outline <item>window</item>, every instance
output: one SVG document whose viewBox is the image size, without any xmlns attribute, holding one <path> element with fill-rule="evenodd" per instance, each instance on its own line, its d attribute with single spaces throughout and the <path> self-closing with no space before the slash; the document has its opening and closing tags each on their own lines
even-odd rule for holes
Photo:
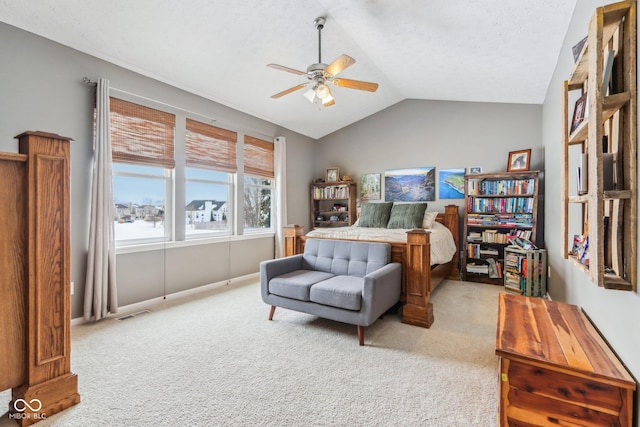
<svg viewBox="0 0 640 427">
<path fill-rule="evenodd" d="M 185 234 L 187 238 L 194 237 L 203 237 L 216 233 L 229 233 L 231 229 L 231 199 L 232 181 L 233 175 L 228 173 L 196 168 L 186 168 L 185 193 L 187 204 L 185 210 Z"/>
<path fill-rule="evenodd" d="M 238 133 L 233 131 L 214 126 L 185 117 L 184 144 L 176 145 L 183 148 L 185 163 L 178 166 L 178 178 L 184 178 L 184 188 L 176 188 L 175 141 L 176 115 L 116 98 L 110 98 L 110 119 L 112 148 L 115 227 L 116 244 L 120 246 L 227 235 L 233 235 L 240 227 L 246 232 L 270 231 L 273 225 L 274 151 L 272 142 L 245 135 L 243 143 L 244 169 L 237 171 Z M 175 194 L 184 202 L 176 205 Z M 180 227 L 176 227 L 176 221 L 181 221 Z"/>
<path fill-rule="evenodd" d="M 116 221 L 115 238 L 119 245 L 135 243 L 170 240 L 171 212 L 167 210 L 167 206 L 171 206 L 172 174 L 175 165 L 174 156 L 175 115 L 114 98 L 110 98 L 110 117 L 113 169 L 113 183 Z"/>
<path fill-rule="evenodd" d="M 140 239 L 148 242 L 167 240 L 169 227 L 165 227 L 167 199 L 166 195 L 170 180 L 170 171 L 161 167 L 136 165 L 121 163 L 113 163 L 113 186 L 115 209 L 115 237 L 119 244 L 139 243 Z"/>
<path fill-rule="evenodd" d="M 187 238 L 202 237 L 218 233 L 228 233 L 232 230 L 233 206 L 232 199 L 233 181 L 236 170 L 236 151 L 237 133 L 189 119 L 186 120 L 186 165 L 185 196 L 187 204 L 185 208 L 185 234 Z"/>
<path fill-rule="evenodd" d="M 274 156 L 273 143 L 254 138 L 246 135 L 244 141 L 244 198 L 243 202 L 244 216 L 244 227 L 246 231 L 255 231 L 263 229 L 271 229 L 272 221 L 272 195 L 274 172 Z"/>
</svg>

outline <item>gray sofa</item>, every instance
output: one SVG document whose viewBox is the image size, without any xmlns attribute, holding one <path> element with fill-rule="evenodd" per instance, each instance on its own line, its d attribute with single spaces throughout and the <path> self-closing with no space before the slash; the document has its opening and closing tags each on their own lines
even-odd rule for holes
<svg viewBox="0 0 640 427">
<path fill-rule="evenodd" d="M 260 262 L 261 294 L 264 302 L 271 305 L 269 320 L 272 320 L 276 307 L 286 308 L 341 322 L 357 325 L 359 344 L 364 346 L 364 327 L 370 325 L 399 301 L 401 290 L 401 263 L 390 263 L 391 247 L 386 243 L 360 242 L 309 238 L 306 242 L 303 254 Z"/>
</svg>

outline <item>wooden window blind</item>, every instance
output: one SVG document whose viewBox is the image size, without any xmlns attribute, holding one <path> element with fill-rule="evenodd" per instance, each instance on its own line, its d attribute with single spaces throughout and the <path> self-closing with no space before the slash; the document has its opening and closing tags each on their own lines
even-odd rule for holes
<svg viewBox="0 0 640 427">
<path fill-rule="evenodd" d="M 244 172 L 247 174 L 273 179 L 274 177 L 274 144 L 270 142 L 244 135 Z"/>
<path fill-rule="evenodd" d="M 186 165 L 189 167 L 195 167 L 235 173 L 237 171 L 236 158 L 236 153 L 237 133 L 186 118 Z"/>
<path fill-rule="evenodd" d="M 175 168 L 174 149 L 175 115 L 111 97 L 110 102 L 110 114 L 112 157 L 114 162 L 128 163 L 157 166 L 168 168 Z"/>
</svg>

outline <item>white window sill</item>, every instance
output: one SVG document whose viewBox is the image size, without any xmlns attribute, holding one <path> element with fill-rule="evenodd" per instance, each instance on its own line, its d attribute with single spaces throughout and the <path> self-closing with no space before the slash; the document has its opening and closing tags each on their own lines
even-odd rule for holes
<svg viewBox="0 0 640 427">
<path fill-rule="evenodd" d="M 276 234 L 272 231 L 267 232 L 254 232 L 249 234 L 238 236 L 224 236 L 200 238 L 193 238 L 188 240 L 182 241 L 158 242 L 135 245 L 131 245 L 116 247 L 116 255 L 168 249 L 185 247 L 212 244 L 231 242 L 238 241 L 258 239 L 271 238 Z"/>
</svg>

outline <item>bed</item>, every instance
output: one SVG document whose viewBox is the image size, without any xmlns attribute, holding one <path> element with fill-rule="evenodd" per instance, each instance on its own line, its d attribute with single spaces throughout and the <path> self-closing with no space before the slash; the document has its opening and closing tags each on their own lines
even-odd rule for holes
<svg viewBox="0 0 640 427">
<path fill-rule="evenodd" d="M 284 227 L 285 256 L 303 253 L 305 240 L 309 237 L 369 241 L 387 241 L 392 247 L 392 261 L 402 263 L 402 322 L 428 328 L 434 320 L 432 303 L 430 301 L 430 293 L 445 279 L 460 280 L 459 265 L 459 214 L 457 205 L 448 205 L 443 212 L 438 212 L 435 220 L 438 224 L 429 229 L 418 228 L 402 230 L 393 230 L 390 237 L 380 233 L 381 230 L 366 230 L 364 235 L 358 233 L 360 227 L 352 227 L 317 229 L 304 236 L 303 226 L 293 225 Z M 436 240 L 436 234 L 446 234 L 453 241 L 454 249 L 449 261 L 437 253 L 432 254 L 432 240 Z"/>
</svg>

